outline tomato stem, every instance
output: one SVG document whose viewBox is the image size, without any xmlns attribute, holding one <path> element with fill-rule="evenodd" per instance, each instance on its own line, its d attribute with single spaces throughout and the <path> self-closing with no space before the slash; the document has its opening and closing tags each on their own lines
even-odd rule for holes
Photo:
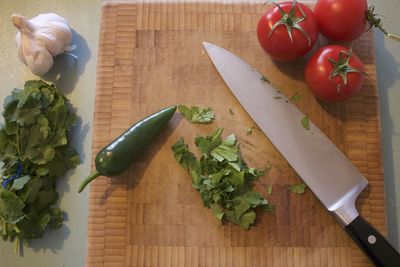
<svg viewBox="0 0 400 267">
<path fill-rule="evenodd" d="M 389 38 L 394 39 L 392 40 L 400 41 L 400 36 L 395 35 L 387 32 L 383 27 L 383 25 L 382 21 L 379 17 L 378 18 L 379 14 L 375 13 L 374 14 L 375 8 L 374 6 L 370 6 L 366 14 L 366 18 L 370 26 L 368 29 L 368 30 L 374 27 L 378 28 L 383 34 Z"/>
<path fill-rule="evenodd" d="M 351 47 L 349 52 L 343 51 L 339 52 L 338 59 L 336 62 L 333 58 L 328 58 L 328 60 L 332 63 L 333 69 L 329 76 L 329 79 L 332 80 L 335 76 L 340 76 L 342 80 L 344 85 L 347 85 L 348 80 L 347 77 L 348 73 L 352 73 L 353 72 L 362 74 L 368 77 L 367 73 L 358 69 L 356 69 L 350 66 L 349 62 L 352 55 L 352 49 Z M 341 87 L 339 82 L 337 85 L 337 89 L 339 93 L 343 95 L 342 91 L 341 93 Z"/>
<path fill-rule="evenodd" d="M 299 24 L 300 23 L 304 21 L 307 17 L 305 13 L 302 9 L 300 5 L 298 5 L 297 4 L 297 0 L 294 0 L 290 9 L 289 13 L 286 13 L 283 9 L 278 3 L 274 2 L 272 2 L 278 9 L 281 15 L 281 19 L 278 20 L 272 27 L 268 35 L 268 38 L 270 38 L 272 34 L 277 28 L 279 26 L 285 26 L 287 30 L 288 35 L 292 43 L 293 43 L 292 29 L 296 29 L 300 31 L 302 35 L 306 37 L 308 41 L 308 45 L 311 46 L 311 39 L 307 33 Z M 296 14 L 296 5 L 297 5 L 299 10 L 302 15 L 301 17 L 297 17 Z"/>
</svg>

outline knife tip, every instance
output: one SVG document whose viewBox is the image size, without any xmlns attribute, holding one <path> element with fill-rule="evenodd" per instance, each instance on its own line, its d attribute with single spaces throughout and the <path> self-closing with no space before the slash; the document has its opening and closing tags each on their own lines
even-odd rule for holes
<svg viewBox="0 0 400 267">
<path fill-rule="evenodd" d="M 207 42 L 202 41 L 204 42 L 202 42 L 203 45 L 206 49 L 211 46 L 212 46 L 212 44 Z"/>
</svg>

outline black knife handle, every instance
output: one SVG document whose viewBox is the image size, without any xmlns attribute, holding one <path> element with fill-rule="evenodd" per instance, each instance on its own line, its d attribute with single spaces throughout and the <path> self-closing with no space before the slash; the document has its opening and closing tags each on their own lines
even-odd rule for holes
<svg viewBox="0 0 400 267">
<path fill-rule="evenodd" d="M 366 220 L 360 216 L 359 216 L 348 225 L 344 227 L 350 235 L 367 254 L 375 264 L 376 266 L 381 267 L 400 267 L 400 255 L 390 243 L 370 224 Z"/>
</svg>

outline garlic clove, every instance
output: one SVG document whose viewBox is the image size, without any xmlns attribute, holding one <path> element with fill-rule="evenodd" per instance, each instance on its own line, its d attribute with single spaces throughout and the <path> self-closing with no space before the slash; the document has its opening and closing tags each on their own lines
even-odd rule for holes
<svg viewBox="0 0 400 267">
<path fill-rule="evenodd" d="M 33 74 L 40 76 L 44 75 L 53 65 L 54 61 L 53 57 L 47 49 L 33 41 L 32 39 L 25 35 L 22 35 L 21 40 L 21 44 L 19 47 L 18 54 L 23 58 L 24 62 L 31 70 Z"/>
<path fill-rule="evenodd" d="M 41 76 L 45 74 L 50 70 L 54 63 L 54 59 L 47 49 L 44 49 L 32 54 L 33 55 L 26 60 L 28 68 L 29 67 L 30 68 L 32 73 L 38 76 Z"/>
<path fill-rule="evenodd" d="M 73 45 L 70 45 L 72 37 L 72 33 L 67 21 L 59 15 L 52 13 L 43 13 L 29 20 L 24 16 L 17 14 L 12 14 L 12 23 L 19 31 L 16 36 L 16 42 L 18 49 L 18 53 L 20 60 L 30 68 L 33 73 L 40 76 L 46 73 L 54 64 L 54 57 L 73 47 Z"/>
</svg>

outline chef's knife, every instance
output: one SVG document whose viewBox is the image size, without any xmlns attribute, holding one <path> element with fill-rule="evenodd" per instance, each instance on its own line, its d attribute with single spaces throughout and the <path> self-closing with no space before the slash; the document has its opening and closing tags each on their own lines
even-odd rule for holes
<svg viewBox="0 0 400 267">
<path fill-rule="evenodd" d="M 256 70 L 243 60 L 230 52 L 213 44 L 202 42 L 214 65 L 234 95 L 260 128 L 272 142 L 328 210 L 336 217 L 350 235 L 368 255 L 377 266 L 388 267 L 400 267 L 400 255 L 376 229 L 360 216 L 355 206 L 355 201 L 361 191 L 367 186 L 368 182 L 356 168 L 332 142 L 310 121 L 308 130 L 301 122 L 306 117 L 288 98 L 275 88 Z"/>
</svg>

